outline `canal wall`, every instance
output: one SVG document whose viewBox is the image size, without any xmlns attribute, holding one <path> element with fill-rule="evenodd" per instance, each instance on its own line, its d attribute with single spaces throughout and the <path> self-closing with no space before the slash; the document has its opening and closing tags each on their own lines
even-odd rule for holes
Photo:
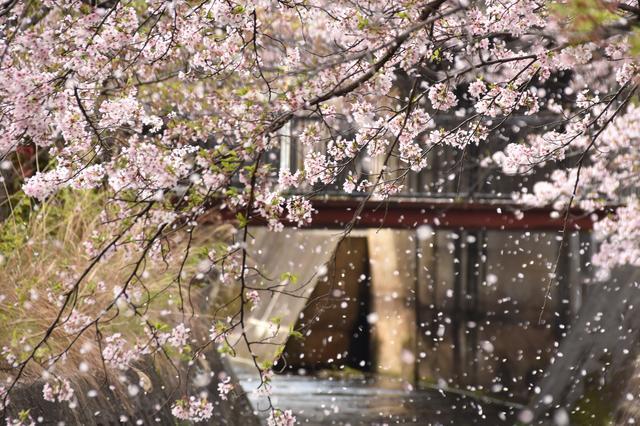
<svg viewBox="0 0 640 426">
<path fill-rule="evenodd" d="M 192 395 L 206 394 L 214 406 L 212 418 L 205 424 L 232 426 L 260 426 L 259 421 L 231 369 L 215 350 L 211 349 L 189 369 L 185 362 L 173 367 L 167 360 L 148 358 L 136 364 L 129 371 L 110 375 L 107 379 L 103 374 L 79 374 L 69 378 L 75 391 L 72 402 L 54 403 L 44 400 L 42 393 L 43 380 L 19 385 L 11 394 L 7 414 L 16 419 L 20 411 L 28 409 L 30 417 L 39 424 L 58 425 L 62 424 L 103 426 L 151 424 L 169 425 L 177 424 L 178 420 L 171 413 L 171 405 L 177 399 L 185 397 L 185 388 Z M 232 382 L 237 385 L 237 389 L 226 401 L 218 398 L 217 385 L 227 375 L 232 376 Z"/>
<path fill-rule="evenodd" d="M 187 424 L 172 415 L 171 408 L 176 400 L 187 399 L 191 396 L 205 396 L 213 405 L 213 416 L 203 424 L 226 426 L 260 426 L 260 422 L 245 393 L 252 390 L 243 390 L 226 356 L 219 353 L 215 344 L 208 344 L 195 359 L 183 354 L 168 355 L 164 352 L 145 356 L 130 364 L 129 369 L 124 371 L 105 367 L 98 356 L 90 355 L 96 347 L 72 346 L 68 359 L 61 360 L 60 374 L 62 378 L 69 380 L 74 391 L 72 401 L 55 403 L 44 400 L 43 394 L 44 378 L 21 381 L 11 392 L 6 414 L 15 419 L 21 411 L 28 410 L 29 415 L 37 424 L 106 426 L 125 425 L 168 425 Z M 215 295 L 216 285 L 207 285 L 194 291 L 195 317 L 188 322 L 194 347 L 209 340 L 208 322 L 203 320 Z M 219 397 L 218 384 L 229 377 L 234 387 L 226 400 Z M 71 369 L 63 364 L 81 365 L 81 360 L 87 366 L 86 372 Z M 59 363 L 50 373 L 55 373 Z"/>
</svg>

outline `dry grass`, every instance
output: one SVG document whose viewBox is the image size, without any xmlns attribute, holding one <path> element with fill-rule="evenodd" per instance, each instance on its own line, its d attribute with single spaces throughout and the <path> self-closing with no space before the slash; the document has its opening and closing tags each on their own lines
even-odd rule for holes
<svg viewBox="0 0 640 426">
<path fill-rule="evenodd" d="M 2 257 L 0 268 L 0 325 L 0 347 L 7 347 L 19 361 L 27 358 L 59 314 L 61 303 L 70 286 L 92 261 L 82 242 L 104 229 L 99 217 L 107 202 L 98 192 L 67 192 L 53 200 L 38 206 L 36 211 L 24 200 L 13 208 L 15 213 L 0 226 L 0 253 Z M 41 378 L 45 370 L 61 377 L 72 377 L 77 374 L 81 365 L 88 366 L 92 375 L 104 372 L 98 337 L 117 332 L 124 334 L 130 342 L 149 341 L 143 327 L 143 318 L 121 303 L 105 315 L 102 311 L 111 302 L 118 287 L 123 285 L 134 267 L 135 260 L 123 250 L 118 250 L 105 261 L 98 263 L 82 281 L 72 305 L 77 312 L 90 318 L 101 318 L 99 330 L 93 325 L 80 335 L 65 330 L 64 323 L 73 310 L 66 308 L 61 320 L 43 346 L 35 352 L 34 362 L 28 364 L 20 381 L 27 382 Z M 173 237 L 170 241 L 172 257 L 168 262 L 144 261 L 142 278 L 133 281 L 127 294 L 137 294 L 143 300 L 153 297 L 144 318 L 160 328 L 170 328 L 171 324 L 184 321 L 201 336 L 212 322 L 197 306 L 192 313 L 188 303 L 187 287 L 196 273 L 199 251 L 223 237 L 219 228 L 208 226 L 209 231 L 195 239 L 182 277 L 183 291 L 181 299 L 175 281 L 186 247 L 185 238 Z M 10 380 L 16 373 L 4 355 L 0 361 L 0 380 Z M 201 286 L 192 290 L 198 294 L 193 299 L 203 301 L 210 290 Z M 185 307 L 184 313 L 178 308 L 181 304 Z M 50 362 L 52 358 L 58 361 L 52 366 Z M 65 354 L 63 358 L 57 359 L 58 354 Z"/>
</svg>

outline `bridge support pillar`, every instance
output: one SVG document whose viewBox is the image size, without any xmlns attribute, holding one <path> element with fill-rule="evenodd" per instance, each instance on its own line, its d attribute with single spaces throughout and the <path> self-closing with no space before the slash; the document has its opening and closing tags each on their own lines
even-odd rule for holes
<svg viewBox="0 0 640 426">
<path fill-rule="evenodd" d="M 375 230 L 368 230 L 368 240 L 370 260 L 371 280 L 372 314 L 369 318 L 373 340 L 375 367 L 379 373 L 401 377 L 412 383 L 415 376 L 415 326 L 416 322 L 415 299 L 415 266 L 416 256 L 413 232 L 387 229 Z"/>
</svg>

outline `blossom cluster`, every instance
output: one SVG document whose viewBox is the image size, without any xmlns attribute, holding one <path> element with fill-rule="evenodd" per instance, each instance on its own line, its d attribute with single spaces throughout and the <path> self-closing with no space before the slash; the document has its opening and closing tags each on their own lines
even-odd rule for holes
<svg viewBox="0 0 640 426">
<path fill-rule="evenodd" d="M 291 410 L 286 410 L 284 411 L 278 410 L 273 411 L 267 421 L 268 426 L 294 426 L 296 423 L 296 417 L 293 415 Z"/>
<path fill-rule="evenodd" d="M 49 381 L 43 387 L 43 398 L 47 401 L 54 402 L 58 402 L 69 401 L 74 397 L 74 391 L 68 379 L 61 379 L 59 380 L 55 380 L 52 385 Z"/>
<path fill-rule="evenodd" d="M 171 412 L 177 418 L 183 420 L 188 420 L 194 422 L 201 422 L 210 419 L 213 414 L 213 404 L 209 402 L 206 397 L 198 397 L 192 396 L 187 400 L 178 400 L 173 404 Z"/>
</svg>

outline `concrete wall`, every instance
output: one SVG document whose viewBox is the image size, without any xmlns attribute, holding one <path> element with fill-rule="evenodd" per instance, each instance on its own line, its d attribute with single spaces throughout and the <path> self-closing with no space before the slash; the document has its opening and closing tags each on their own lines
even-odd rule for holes
<svg viewBox="0 0 640 426">
<path fill-rule="evenodd" d="M 219 399 L 217 389 L 222 374 L 232 376 L 234 383 L 238 384 L 232 372 L 213 348 L 206 352 L 206 358 L 198 361 L 190 370 L 191 374 L 187 379 L 187 366 L 183 364 L 179 366 L 177 371 L 166 362 L 149 359 L 127 372 L 113 375 L 108 383 L 99 376 L 81 375 L 70 378 L 74 385 L 76 401 L 71 409 L 67 403 L 52 403 L 44 400 L 42 396 L 42 382 L 37 382 L 17 387 L 11 395 L 11 402 L 8 408 L 8 415 L 16 418 L 19 411 L 27 409 L 34 420 L 42 417 L 44 424 L 90 425 L 100 426 L 130 424 L 150 424 L 170 425 L 177 424 L 178 420 L 171 414 L 171 403 L 183 396 L 185 380 L 189 383 L 188 389 L 192 394 L 207 393 L 210 402 L 214 404 L 213 417 L 205 424 L 235 426 L 259 426 L 260 423 L 245 395 L 240 391 L 225 401 Z M 210 377 L 210 381 L 201 383 L 192 379 L 196 373 Z M 138 393 L 134 395 L 129 391 L 130 384 L 138 387 Z M 89 397 L 90 390 L 98 391 L 98 397 Z"/>
<path fill-rule="evenodd" d="M 586 274 L 581 268 L 579 256 L 564 251 L 558 264 L 559 280 L 550 281 L 550 275 L 557 257 L 558 243 L 554 234 L 520 232 L 478 231 L 473 232 L 440 230 L 421 244 L 422 259 L 419 319 L 421 330 L 418 345 L 419 376 L 423 381 L 432 382 L 444 380 L 450 386 L 492 391 L 509 398 L 526 398 L 546 366 L 555 349 L 554 345 L 568 329 L 568 321 L 579 305 L 579 296 Z M 543 311 L 545 297 L 549 285 L 549 297 Z M 576 234 L 570 241 L 580 241 Z"/>
</svg>

